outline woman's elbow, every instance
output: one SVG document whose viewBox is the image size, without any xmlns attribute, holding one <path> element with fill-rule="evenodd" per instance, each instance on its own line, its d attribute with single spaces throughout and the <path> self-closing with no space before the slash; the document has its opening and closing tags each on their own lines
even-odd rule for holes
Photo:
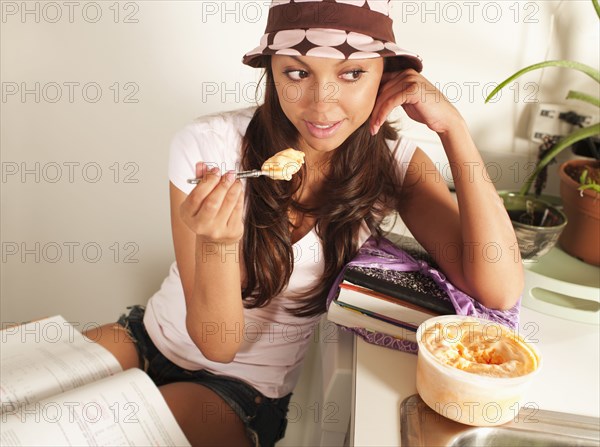
<svg viewBox="0 0 600 447">
<path fill-rule="evenodd" d="M 494 287 L 488 287 L 488 289 L 479 294 L 479 298 L 478 300 L 481 304 L 490 309 L 503 311 L 511 309 L 516 305 L 523 293 L 524 287 L 524 280 L 516 278 L 509 283 L 501 284 Z"/>
<path fill-rule="evenodd" d="M 477 299 L 481 304 L 490 309 L 499 310 L 507 310 L 512 308 L 516 305 L 523 293 L 525 286 L 525 272 L 523 266 L 520 264 L 506 266 L 491 274 L 480 274 L 475 273 L 472 277 L 470 284 L 473 288 L 473 297 Z"/>
<path fill-rule="evenodd" d="M 511 295 L 505 295 L 494 300 L 489 303 L 491 304 L 486 305 L 489 309 L 501 311 L 505 311 L 513 308 L 517 303 L 521 295 L 509 294 Z"/>
<path fill-rule="evenodd" d="M 232 341 L 230 337 L 224 337 L 228 334 L 221 334 L 220 331 L 205 327 L 207 325 L 188 324 L 187 330 L 193 342 L 205 358 L 213 362 L 220 363 L 231 363 L 237 354 L 240 344 L 237 336 Z"/>
<path fill-rule="evenodd" d="M 237 353 L 237 351 L 221 349 L 215 349 L 204 346 L 199 348 L 206 359 L 216 363 L 222 363 L 224 364 L 231 363 L 234 359 Z"/>
</svg>

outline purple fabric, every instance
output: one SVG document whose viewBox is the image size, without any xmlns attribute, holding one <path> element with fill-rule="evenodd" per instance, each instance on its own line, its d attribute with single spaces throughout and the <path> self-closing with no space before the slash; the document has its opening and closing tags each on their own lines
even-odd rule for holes
<svg viewBox="0 0 600 447">
<path fill-rule="evenodd" d="M 496 310 L 487 308 L 476 300 L 456 288 L 446 279 L 445 275 L 422 260 L 415 259 L 406 252 L 385 238 L 381 238 L 378 243 L 374 237 L 370 237 L 359 250 L 354 259 L 347 264 L 337 277 L 327 297 L 327 308 L 337 296 L 339 291 L 339 286 L 343 280 L 345 269 L 350 266 L 358 266 L 408 272 L 419 272 L 432 278 L 439 287 L 446 292 L 457 314 L 477 317 L 501 323 L 513 329 L 517 328 L 518 324 L 521 298 L 512 309 L 504 311 Z M 370 343 L 388 347 L 394 349 L 417 354 L 418 349 L 416 343 L 405 340 L 400 340 L 385 334 L 371 332 L 363 328 L 347 328 L 340 326 L 357 334 Z"/>
</svg>

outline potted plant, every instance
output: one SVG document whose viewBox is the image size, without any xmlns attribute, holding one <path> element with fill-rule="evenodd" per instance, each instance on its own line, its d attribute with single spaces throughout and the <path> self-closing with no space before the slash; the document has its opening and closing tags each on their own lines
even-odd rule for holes
<svg viewBox="0 0 600 447">
<path fill-rule="evenodd" d="M 565 214 L 569 217 L 569 222 L 560 236 L 559 242 L 564 251 L 588 263 L 595 265 L 600 265 L 600 160 L 571 160 L 563 163 L 559 168 L 560 184 L 560 192 Z"/>
<path fill-rule="evenodd" d="M 561 181 L 561 196 L 564 209 L 568 222 L 560 236 L 559 243 L 564 251 L 586 262 L 600 266 L 600 191 L 598 185 L 600 181 L 600 160 L 588 159 L 590 160 L 571 160 L 562 164 L 559 169 Z M 587 140 L 593 144 L 600 134 L 600 122 L 585 127 L 581 126 L 570 134 L 552 143 L 549 149 L 537 163 L 535 168 L 525 181 L 519 192 L 520 196 L 527 196 L 533 183 L 538 176 L 558 154 L 577 143 Z M 568 60 L 552 60 L 531 65 L 520 70 L 499 84 L 486 99 L 486 104 L 503 88 L 521 76 L 532 71 L 549 67 L 560 67 L 582 72 L 600 84 L 600 70 L 582 63 Z M 600 108 L 600 97 L 584 92 L 569 90 L 566 99 L 582 101 Z M 600 6 L 598 0 L 591 0 L 597 15 L 600 20 Z"/>
</svg>

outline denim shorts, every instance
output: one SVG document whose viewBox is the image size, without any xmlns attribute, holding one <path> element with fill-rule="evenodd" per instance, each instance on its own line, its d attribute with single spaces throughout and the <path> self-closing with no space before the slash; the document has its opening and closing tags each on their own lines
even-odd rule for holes
<svg viewBox="0 0 600 447">
<path fill-rule="evenodd" d="M 173 363 L 162 354 L 154 344 L 149 336 L 143 323 L 145 307 L 136 305 L 128 308 L 130 312 L 121 316 L 117 323 L 126 329 L 136 346 L 142 368 L 158 386 L 176 382 L 192 382 L 200 384 L 210 389 L 219 395 L 232 409 L 239 416 L 246 428 L 246 432 L 253 446 L 270 447 L 284 437 L 287 424 L 287 414 L 291 393 L 281 398 L 268 398 L 250 385 L 238 379 L 214 374 L 204 370 L 192 371 L 184 369 Z"/>
</svg>

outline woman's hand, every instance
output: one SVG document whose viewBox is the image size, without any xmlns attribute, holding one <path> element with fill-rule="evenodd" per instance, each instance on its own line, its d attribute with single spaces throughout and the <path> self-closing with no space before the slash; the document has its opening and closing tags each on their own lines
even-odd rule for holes
<svg viewBox="0 0 600 447">
<path fill-rule="evenodd" d="M 183 202 L 180 208 L 180 215 L 183 222 L 203 241 L 230 244 L 237 243 L 243 235 L 243 223 L 242 219 L 243 205 L 243 195 L 241 182 L 235 180 L 235 173 L 229 172 L 221 177 L 219 168 L 209 169 L 203 162 L 196 164 L 196 178 L 202 179 Z"/>
<path fill-rule="evenodd" d="M 384 73 L 376 102 L 371 117 L 371 133 L 375 135 L 390 113 L 398 106 L 402 106 L 409 117 L 414 120 L 426 125 L 432 130 L 439 134 L 444 134 L 463 119 L 459 112 L 444 96 L 439 90 L 420 74 L 411 68 L 400 72 Z"/>
</svg>

